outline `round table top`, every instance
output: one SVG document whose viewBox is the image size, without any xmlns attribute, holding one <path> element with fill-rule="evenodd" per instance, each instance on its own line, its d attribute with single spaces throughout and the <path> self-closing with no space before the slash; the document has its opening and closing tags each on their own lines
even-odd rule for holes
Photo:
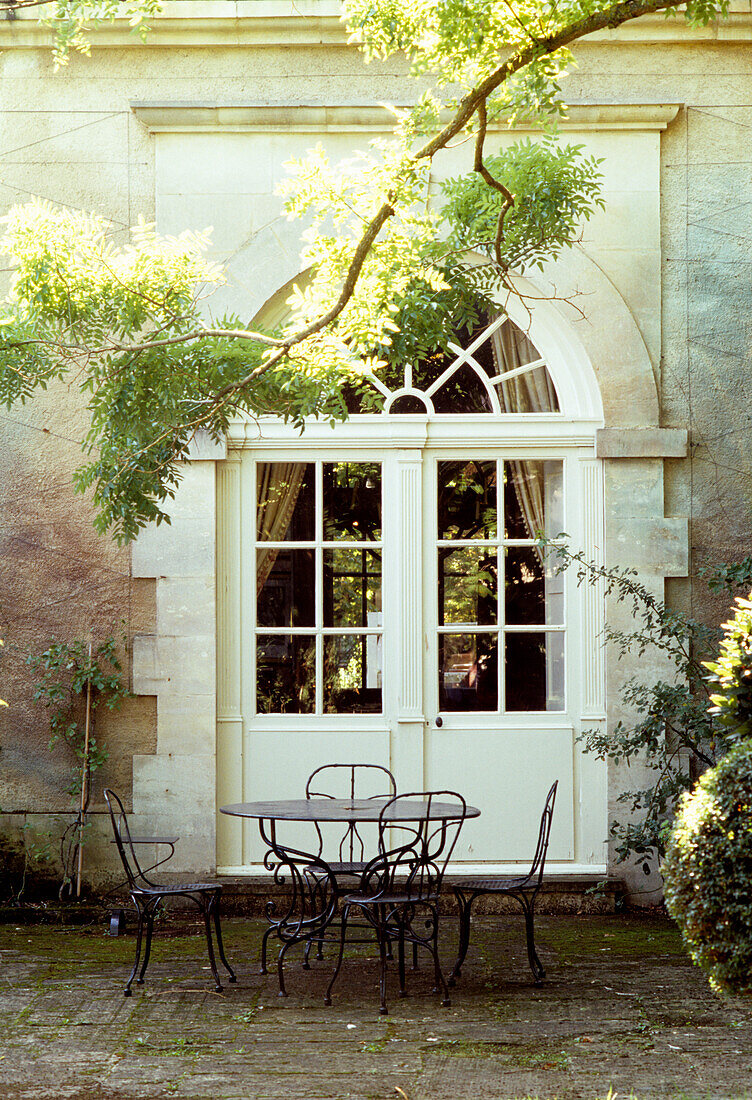
<svg viewBox="0 0 752 1100">
<path fill-rule="evenodd" d="M 238 803 L 220 807 L 220 812 L 228 815 L 256 819 L 321 822 L 326 821 L 378 821 L 385 804 L 384 798 L 350 800 L 350 799 L 309 798 Z M 384 816 L 385 820 L 402 821 L 416 821 L 425 818 L 429 803 L 418 799 L 399 799 L 390 806 Z M 431 806 L 431 818 L 443 820 L 456 820 L 460 815 L 457 802 L 432 801 Z M 467 805 L 465 813 L 466 818 L 480 817 L 480 809 Z"/>
</svg>

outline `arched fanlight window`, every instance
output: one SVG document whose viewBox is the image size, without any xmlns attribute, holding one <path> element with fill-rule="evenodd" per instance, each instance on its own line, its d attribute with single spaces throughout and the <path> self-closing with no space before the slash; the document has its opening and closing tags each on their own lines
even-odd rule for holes
<svg viewBox="0 0 752 1100">
<path fill-rule="evenodd" d="M 546 362 L 525 333 L 503 314 L 478 332 L 448 343 L 448 351 L 439 351 L 415 363 L 405 363 L 400 372 L 392 371 L 389 377 L 366 372 L 360 385 L 348 388 L 347 400 L 350 413 L 374 413 L 438 415 L 445 414 L 501 414 L 560 413 L 560 405 L 558 395 Z"/>
</svg>

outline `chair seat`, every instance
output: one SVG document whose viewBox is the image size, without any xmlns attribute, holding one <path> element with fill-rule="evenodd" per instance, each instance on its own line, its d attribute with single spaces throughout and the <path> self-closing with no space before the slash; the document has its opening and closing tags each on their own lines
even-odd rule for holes
<svg viewBox="0 0 752 1100">
<path fill-rule="evenodd" d="M 332 863 L 328 865 L 330 869 L 335 876 L 340 875 L 350 875 L 360 877 L 366 866 L 366 862 L 342 862 L 338 863 Z"/>
<path fill-rule="evenodd" d="M 514 877 L 510 876 L 490 876 L 485 878 L 465 879 L 453 884 L 453 889 L 465 892 L 498 892 L 513 889 L 518 889 L 525 886 L 531 886 L 535 885 L 528 875 Z"/>
<path fill-rule="evenodd" d="M 207 892 L 220 893 L 222 889 L 222 885 L 215 883 L 179 883 L 181 884 L 160 885 L 151 887 L 139 886 L 135 887 L 131 892 L 146 896 L 178 896 L 183 894 Z"/>
<path fill-rule="evenodd" d="M 342 900 L 346 905 L 350 904 L 363 906 L 367 905 L 392 906 L 390 905 L 429 904 L 437 902 L 439 894 L 427 893 L 417 896 L 401 892 L 393 892 L 391 893 L 381 893 L 376 897 L 356 893 L 345 895 Z"/>
</svg>

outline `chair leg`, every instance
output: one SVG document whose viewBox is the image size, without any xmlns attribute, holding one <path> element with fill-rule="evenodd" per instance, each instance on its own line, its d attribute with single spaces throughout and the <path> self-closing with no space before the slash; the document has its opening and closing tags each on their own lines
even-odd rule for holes
<svg viewBox="0 0 752 1100">
<path fill-rule="evenodd" d="M 230 983 L 237 983 L 237 976 L 230 966 L 225 956 L 220 921 L 220 896 L 216 894 L 216 899 L 209 904 L 212 911 L 218 952 L 222 964 L 229 974 L 229 979 Z"/>
<path fill-rule="evenodd" d="M 154 911 L 150 911 L 145 914 L 146 936 L 144 947 L 144 955 L 143 960 L 137 980 L 137 984 L 143 984 L 145 975 L 149 961 L 152 941 L 154 918 Z"/>
<path fill-rule="evenodd" d="M 211 923 L 211 899 L 207 899 L 206 895 L 202 895 L 202 902 L 201 906 L 204 922 L 207 945 L 207 950 L 211 971 L 215 981 L 215 992 L 222 992 L 222 987 L 217 969 L 212 938 Z"/>
<path fill-rule="evenodd" d="M 451 1004 L 448 988 L 441 969 L 438 950 L 439 912 L 438 914 L 438 907 L 434 910 L 433 932 L 430 943 L 430 947 L 433 957 L 436 989 L 442 997 L 441 1003 L 443 1007 L 449 1007 Z"/>
<path fill-rule="evenodd" d="M 461 969 L 469 947 L 471 912 L 472 903 L 479 894 L 471 894 L 468 898 L 460 888 L 454 888 L 455 895 L 459 910 L 459 938 L 457 958 L 447 983 L 452 986 L 461 975 Z"/>
<path fill-rule="evenodd" d="M 385 928 L 380 924 L 376 926 L 380 957 L 380 1006 L 379 1011 L 382 1016 L 388 1014 L 388 1009 L 386 1001 L 387 965 L 387 951 L 386 946 L 387 936 Z"/>
<path fill-rule="evenodd" d="M 386 906 L 381 904 L 378 908 L 378 917 L 381 924 L 386 926 Z M 391 961 L 393 957 L 392 939 L 388 936 L 387 941 L 387 959 Z"/>
<path fill-rule="evenodd" d="M 279 997 L 287 997 L 287 993 L 284 980 L 284 962 L 287 951 L 296 943 L 301 942 L 300 940 L 291 940 L 284 943 L 278 954 L 277 967 L 279 987 Z"/>
<path fill-rule="evenodd" d="M 331 1006 L 332 1001 L 331 996 L 332 989 L 340 971 L 343 959 L 344 949 L 346 938 L 346 930 L 349 913 L 349 909 L 346 905 L 342 912 L 341 919 L 341 928 L 340 941 L 338 953 L 334 971 L 326 991 L 324 1001 L 325 1006 Z"/>
<path fill-rule="evenodd" d="M 266 930 L 262 938 L 261 953 L 260 974 L 264 975 L 268 975 L 267 962 L 267 946 L 269 938 L 276 929 L 274 925 L 270 925 Z"/>
<path fill-rule="evenodd" d="M 399 994 L 403 998 L 406 994 L 405 951 L 405 932 L 404 925 L 400 920 L 399 924 L 398 951 Z"/>
<path fill-rule="evenodd" d="M 536 952 L 534 940 L 534 897 L 528 901 L 523 901 L 523 909 L 525 918 L 527 951 L 529 963 L 533 974 L 535 984 L 540 984 L 546 975 L 545 970 Z"/>
<path fill-rule="evenodd" d="M 141 952 L 143 934 L 144 914 L 136 902 L 138 911 L 138 924 L 136 937 L 135 958 L 132 970 L 124 989 L 124 995 L 127 997 L 132 995 L 131 986 L 139 967 Z"/>
</svg>

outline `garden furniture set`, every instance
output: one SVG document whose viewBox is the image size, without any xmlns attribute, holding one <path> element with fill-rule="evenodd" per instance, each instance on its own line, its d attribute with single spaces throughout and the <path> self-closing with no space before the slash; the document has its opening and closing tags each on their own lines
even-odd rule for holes
<svg viewBox="0 0 752 1100">
<path fill-rule="evenodd" d="M 557 786 L 554 782 L 544 804 L 534 858 L 527 875 L 461 879 L 452 887 L 459 906 L 459 950 L 448 981 L 443 975 L 438 954 L 439 905 L 445 874 L 465 821 L 481 814 L 457 792 L 444 790 L 397 793 L 394 776 L 378 765 L 338 764 L 319 767 L 308 780 L 304 798 L 242 803 L 220 807 L 223 814 L 256 821 L 267 851 L 263 863 L 285 887 L 284 900 L 266 904 L 268 927 L 261 941 L 261 973 L 267 973 L 268 943 L 273 936 L 279 943 L 277 970 L 280 996 L 286 996 L 284 962 L 292 946 L 303 944 L 303 967 L 309 969 L 312 949 L 320 960 L 326 942 L 334 948 L 334 969 L 324 997 L 329 1006 L 348 942 L 376 942 L 380 960 L 380 1013 L 387 1013 L 386 988 L 387 964 L 397 950 L 400 996 L 405 995 L 405 948 L 411 944 L 414 969 L 420 947 L 429 952 L 442 1005 L 450 1004 L 448 986 L 456 983 L 469 947 L 471 910 L 477 898 L 491 894 L 513 897 L 521 906 L 525 919 L 528 960 L 536 984 L 546 976 L 534 944 L 534 906 L 543 878 Z M 121 800 L 110 790 L 105 792 L 116 842 L 138 917 L 135 960 L 124 991 L 128 997 L 133 981 L 143 983 L 149 960 L 155 916 L 165 898 L 182 896 L 198 906 L 204 921 L 209 961 L 217 992 L 223 990 L 215 960 L 213 934 L 221 962 L 233 983 L 237 979 L 224 954 L 219 915 L 221 885 L 215 883 L 157 884 L 141 869 L 135 848 L 141 838 L 132 838 Z M 311 825 L 316 840 L 305 847 L 285 833 L 286 822 Z"/>
</svg>

